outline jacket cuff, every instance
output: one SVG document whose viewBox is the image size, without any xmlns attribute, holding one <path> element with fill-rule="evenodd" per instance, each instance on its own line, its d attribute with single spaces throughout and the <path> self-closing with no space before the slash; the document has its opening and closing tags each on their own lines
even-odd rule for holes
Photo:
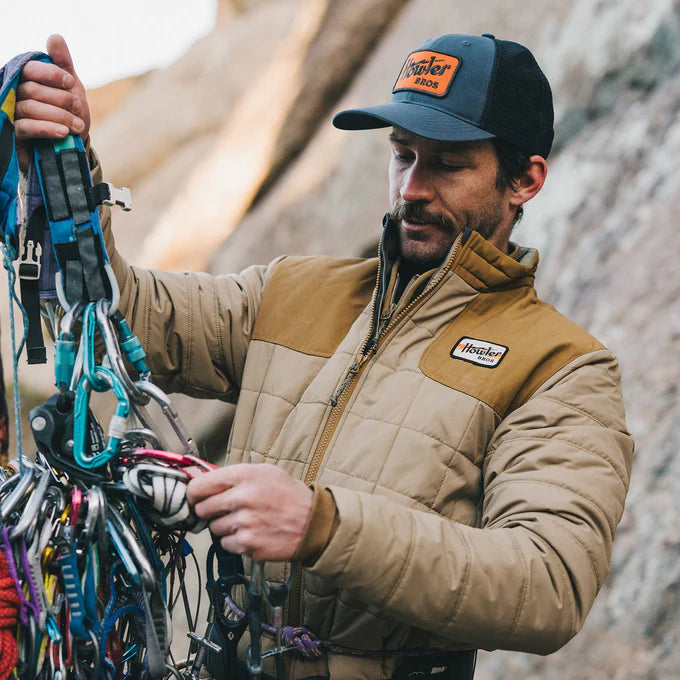
<svg viewBox="0 0 680 680">
<path fill-rule="evenodd" d="M 327 489 L 315 483 L 310 486 L 314 493 L 311 510 L 303 536 L 292 559 L 301 562 L 304 566 L 309 566 L 315 562 L 326 547 L 336 530 L 339 521 L 337 509 L 332 493 Z"/>
</svg>

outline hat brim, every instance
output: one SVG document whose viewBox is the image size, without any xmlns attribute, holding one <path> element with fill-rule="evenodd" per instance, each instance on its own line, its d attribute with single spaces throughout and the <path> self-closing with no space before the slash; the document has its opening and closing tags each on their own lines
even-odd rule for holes
<svg viewBox="0 0 680 680">
<path fill-rule="evenodd" d="M 424 106 L 413 102 L 394 102 L 388 104 L 341 111 L 335 115 L 332 122 L 335 127 L 345 130 L 373 129 L 394 126 L 423 137 L 440 141 L 470 141 L 490 139 L 496 136 L 461 119 L 428 106 Z"/>
</svg>

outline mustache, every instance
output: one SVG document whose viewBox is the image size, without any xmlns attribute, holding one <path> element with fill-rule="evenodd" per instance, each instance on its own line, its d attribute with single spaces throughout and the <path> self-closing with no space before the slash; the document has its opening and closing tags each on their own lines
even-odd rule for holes
<svg viewBox="0 0 680 680">
<path fill-rule="evenodd" d="M 431 224 L 452 231 L 456 228 L 450 219 L 441 214 L 428 211 L 422 204 L 413 202 L 406 202 L 395 207 L 391 213 L 391 217 L 396 221 L 404 220 L 416 224 Z"/>
</svg>

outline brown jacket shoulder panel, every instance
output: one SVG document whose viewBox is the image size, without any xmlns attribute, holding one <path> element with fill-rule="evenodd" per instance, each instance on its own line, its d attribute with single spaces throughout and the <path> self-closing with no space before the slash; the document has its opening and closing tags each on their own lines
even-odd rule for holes
<svg viewBox="0 0 680 680">
<path fill-rule="evenodd" d="M 288 257 L 278 263 L 264 291 L 253 333 L 252 338 L 272 343 L 315 356 L 330 357 L 348 332 L 352 324 L 370 301 L 375 284 L 377 269 L 377 259 L 339 259 L 323 256 L 309 257 Z"/>
<path fill-rule="evenodd" d="M 502 418 L 511 410 L 522 404 L 547 380 L 562 368 L 578 357 L 604 347 L 585 331 L 562 315 L 551 306 L 539 300 L 533 287 L 524 286 L 508 290 L 479 294 L 428 347 L 418 365 L 425 375 L 436 381 L 474 397 L 489 405 Z"/>
</svg>

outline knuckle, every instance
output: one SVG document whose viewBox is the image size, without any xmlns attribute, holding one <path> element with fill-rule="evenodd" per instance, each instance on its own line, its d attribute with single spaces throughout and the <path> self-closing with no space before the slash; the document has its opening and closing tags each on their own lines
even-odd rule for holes
<svg viewBox="0 0 680 680">
<path fill-rule="evenodd" d="M 34 97 L 36 93 L 37 89 L 37 85 L 32 81 L 24 81 L 19 84 L 16 91 L 17 97 L 17 102 Z"/>
</svg>

